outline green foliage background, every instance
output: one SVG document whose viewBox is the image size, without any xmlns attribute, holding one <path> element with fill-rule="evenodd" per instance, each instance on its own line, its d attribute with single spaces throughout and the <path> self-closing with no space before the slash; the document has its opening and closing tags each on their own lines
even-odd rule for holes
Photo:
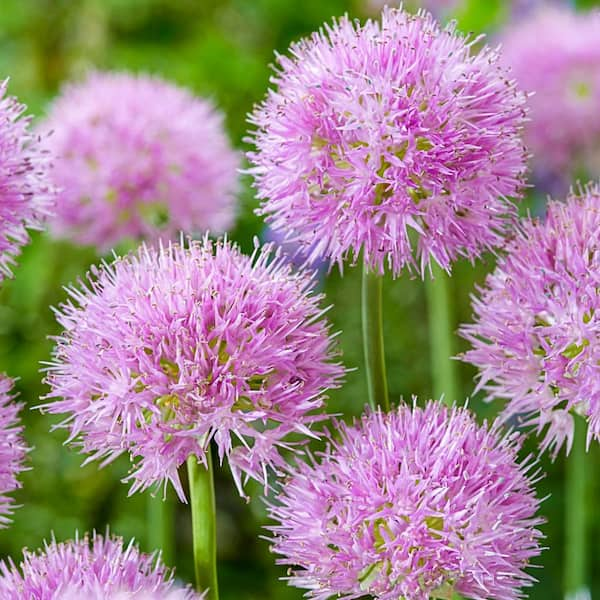
<svg viewBox="0 0 600 600">
<path fill-rule="evenodd" d="M 301 3 L 288 0 L 3 0 L 0 9 L 0 77 L 11 76 L 10 91 L 27 104 L 33 114 L 41 115 L 63 81 L 80 75 L 90 67 L 137 70 L 159 74 L 212 98 L 226 114 L 227 127 L 234 145 L 245 149 L 246 115 L 267 90 L 274 49 L 284 53 L 290 42 L 318 28 L 322 23 L 345 12 L 362 17 L 359 0 L 305 0 Z M 48 431 L 58 421 L 25 409 L 26 437 L 34 449 L 30 456 L 31 470 L 23 476 L 24 488 L 17 495 L 20 504 L 12 528 L 0 531 L 0 555 L 18 557 L 23 546 L 35 548 L 53 534 L 60 540 L 94 528 L 103 531 L 109 523 L 112 531 L 127 538 L 135 537 L 145 549 L 153 549 L 146 522 L 146 495 L 127 496 L 127 487 L 120 482 L 128 467 L 125 459 L 100 471 L 95 464 L 81 469 L 81 456 L 64 446 L 65 433 Z M 91 250 L 53 241 L 38 233 L 21 258 L 13 280 L 4 283 L 0 292 L 0 370 L 19 378 L 18 389 L 28 408 L 35 406 L 46 391 L 41 383 L 40 363 L 48 359 L 57 328 L 50 308 L 66 298 L 62 286 L 82 276 L 89 265 L 100 258 Z M 253 501 L 247 505 L 237 495 L 226 467 L 217 472 L 220 577 L 222 600 L 297 599 L 302 595 L 277 579 L 285 575 L 284 568 L 275 566 L 266 541 L 257 538 L 266 518 L 258 487 L 251 487 Z M 431 396 L 427 317 L 422 282 L 407 277 L 385 284 L 386 339 L 391 393 L 393 399 Z M 331 395 L 330 412 L 358 415 L 366 401 L 360 334 L 359 273 L 351 267 L 342 277 L 334 270 L 323 284 L 328 301 L 336 305 L 330 314 L 341 334 L 344 363 L 351 368 L 345 387 Z M 564 523 L 563 456 L 554 463 L 541 459 L 547 476 L 539 485 L 539 496 L 546 497 L 542 510 L 549 522 L 543 527 L 548 547 L 539 562 L 544 568 L 535 572 L 541 583 L 530 592 L 533 599 L 561 598 Z M 491 257 L 475 265 L 458 264 L 451 285 L 455 325 L 470 319 L 469 295 L 493 265 Z M 458 16 L 461 29 L 477 31 L 500 27 L 507 11 L 503 0 L 468 0 Z M 167 552 L 167 562 L 177 566 L 178 577 L 192 581 L 190 525 L 187 508 L 170 499 L 175 515 L 176 548 Z M 252 213 L 256 204 L 247 179 L 241 196 L 238 224 L 231 236 L 247 248 L 264 226 Z M 599 504 L 590 502 L 588 574 L 594 573 L 593 594 L 600 594 L 600 558 L 596 550 L 600 532 Z M 589 499 L 598 498 L 600 480 L 594 477 L 600 463 L 598 444 L 593 445 L 589 462 Z M 472 394 L 474 370 L 459 363 L 463 396 Z M 469 402 L 482 418 L 493 417 L 498 408 L 474 398 Z M 457 337 L 454 351 L 464 349 Z M 527 451 L 537 452 L 533 441 Z"/>
</svg>

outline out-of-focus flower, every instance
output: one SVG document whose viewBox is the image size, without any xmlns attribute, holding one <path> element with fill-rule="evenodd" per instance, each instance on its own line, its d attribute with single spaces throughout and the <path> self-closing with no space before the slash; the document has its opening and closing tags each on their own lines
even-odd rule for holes
<svg viewBox="0 0 600 600">
<path fill-rule="evenodd" d="M 527 220 L 519 227 L 515 239 L 506 247 L 506 253 L 473 302 L 475 322 L 461 327 L 461 333 L 473 346 L 462 358 L 480 368 L 478 388 L 485 390 L 489 398 L 502 398 L 508 400 L 503 415 L 505 420 L 516 416 L 526 425 L 535 425 L 539 435 L 546 429 L 542 444 L 542 450 L 549 448 L 555 455 L 567 440 L 567 453 L 571 446 L 574 428 L 573 413 L 581 414 L 588 422 L 588 443 L 593 439 L 600 439 L 600 188 L 596 185 L 584 189 L 580 196 L 570 195 L 566 204 L 554 201 L 549 203 L 545 221 Z"/>
<path fill-rule="evenodd" d="M 451 598 L 454 590 L 466 598 L 506 600 L 521 598 L 519 587 L 532 584 L 533 578 L 523 570 L 540 551 L 537 511 L 539 501 L 534 497 L 532 462 L 516 463 L 519 440 L 515 433 L 501 434 L 497 425 L 480 427 L 466 409 L 448 409 L 438 402 L 429 402 L 424 409 L 403 405 L 391 413 L 369 412 L 354 426 L 339 425 L 340 441 L 332 440 L 317 464 L 300 464 L 292 470 L 269 514 L 278 523 L 272 527 L 274 551 L 281 556 L 278 563 L 296 566 L 289 578 L 290 584 L 308 590 L 306 597 L 323 600 L 333 597 L 348 600 L 368 595 L 379 600 Z"/>
<path fill-rule="evenodd" d="M 18 415 L 21 405 L 15 402 L 12 392 L 13 381 L 4 375 L 0 374 L 0 527 L 6 526 L 10 521 L 14 506 L 14 501 L 8 494 L 20 488 L 21 484 L 16 477 L 25 468 L 24 463 L 28 449 L 22 436 L 23 430 Z"/>
<path fill-rule="evenodd" d="M 42 407 L 50 413 L 67 413 L 63 425 L 71 428 L 70 440 L 80 440 L 83 451 L 107 462 L 128 451 L 132 460 L 132 491 L 169 479 L 183 499 L 177 468 L 192 454 L 203 462 L 211 439 L 215 440 L 222 461 L 226 455 L 241 493 L 240 473 L 265 481 L 267 466 L 281 463 L 277 447 L 287 446 L 286 437 L 293 432 L 309 435 L 308 425 L 322 419 L 323 392 L 337 386 L 344 370 L 331 360 L 334 355 L 330 331 L 319 304 L 322 296 L 311 293 L 314 281 L 302 272 L 294 272 L 282 256 L 271 259 L 271 247 L 257 248 L 251 258 L 243 255 L 233 244 L 206 239 L 202 242 L 190 241 L 188 249 L 176 244 L 154 249 L 142 247 L 138 253 L 93 271 L 88 287 L 70 288 L 71 299 L 57 314 L 65 332 L 58 338 L 53 363 L 48 369 L 49 397 L 59 399 Z"/>
<path fill-rule="evenodd" d="M 42 130 L 52 132 L 48 139 L 48 146 L 57 158 L 53 175 L 55 183 L 62 188 L 53 227 L 55 233 L 83 244 L 91 244 L 106 250 L 125 238 L 173 238 L 181 231 L 192 233 L 209 229 L 215 232 L 227 231 L 234 220 L 238 157 L 231 148 L 223 129 L 222 117 L 207 100 L 195 97 L 189 91 L 154 77 L 121 73 L 94 73 L 79 83 L 67 85 L 52 107 Z"/>
<path fill-rule="evenodd" d="M 304 245 L 312 260 L 324 257 L 340 265 L 350 254 L 356 261 L 361 252 L 368 267 L 381 273 L 388 268 L 396 276 L 406 266 L 419 266 L 422 275 L 432 259 L 448 270 L 458 256 L 477 257 L 483 250 L 501 244 L 507 221 L 516 211 L 509 198 L 519 196 L 527 157 L 521 141 L 525 99 L 498 64 L 498 54 L 489 48 L 471 54 L 474 41 L 457 34 L 453 24 L 442 30 L 429 15 L 411 15 L 400 10 L 384 9 L 381 23 L 369 21 L 362 26 L 343 18 L 291 47 L 291 57 L 278 56 L 280 69 L 272 80 L 276 87 L 250 118 L 257 129 L 252 138 L 257 150 L 249 153 L 259 197 L 263 200 L 260 211 L 273 229 L 288 232 L 288 238 Z"/>
<path fill-rule="evenodd" d="M 574 172 L 585 168 L 594 173 L 600 173 L 600 119 L 598 109 L 600 101 L 600 10 L 579 14 L 567 7 L 545 6 L 534 12 L 528 19 L 519 21 L 507 29 L 502 39 L 504 63 L 512 69 L 511 73 L 525 90 L 533 92 L 529 100 L 531 118 L 526 128 L 526 141 L 533 155 L 535 168 L 543 170 Z"/>
<path fill-rule="evenodd" d="M 176 588 L 172 572 L 163 565 L 156 554 L 149 555 L 141 553 L 132 542 L 125 546 L 120 537 L 103 537 L 95 533 L 90 540 L 87 536 L 81 539 L 58 543 L 54 541 L 45 544 L 43 550 L 37 552 L 23 551 L 23 559 L 18 568 L 11 559 L 0 563 L 0 594 L 3 600 L 135 600 L 200 600 L 202 596 L 193 592 L 190 588 Z"/>
<path fill-rule="evenodd" d="M 18 102 L 16 98 L 7 95 L 7 80 L 0 83 L 0 281 L 5 277 L 11 275 L 11 269 L 20 250 L 29 240 L 27 229 L 41 229 L 43 220 L 47 217 L 54 204 L 55 191 L 50 183 L 50 163 L 49 154 L 43 150 L 41 142 L 30 132 L 30 118 L 22 116 L 27 107 Z"/>
</svg>

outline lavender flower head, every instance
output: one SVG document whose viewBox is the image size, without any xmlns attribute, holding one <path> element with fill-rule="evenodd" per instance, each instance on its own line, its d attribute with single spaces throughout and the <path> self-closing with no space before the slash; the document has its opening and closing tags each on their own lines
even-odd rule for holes
<svg viewBox="0 0 600 600">
<path fill-rule="evenodd" d="M 14 507 L 14 500 L 7 495 L 22 487 L 16 476 L 25 468 L 24 462 L 28 449 L 23 439 L 23 428 L 19 421 L 18 414 L 22 406 L 14 401 L 14 397 L 11 393 L 14 383 L 10 378 L 0 374 L 0 527 L 4 527 L 9 523 Z"/>
<path fill-rule="evenodd" d="M 566 440 L 568 453 L 572 443 L 574 427 L 573 412 L 582 415 L 588 422 L 588 444 L 593 439 L 600 439 L 600 186 L 594 185 L 583 190 L 581 196 L 571 195 L 565 203 L 554 201 L 549 202 L 545 221 L 528 220 L 523 223 L 494 272 L 473 300 L 475 323 L 461 327 L 461 333 L 473 346 L 462 358 L 480 368 L 478 389 L 484 389 L 490 399 L 501 398 L 508 400 L 502 416 L 506 420 L 517 416 L 525 425 L 534 425 L 539 435 L 545 431 L 541 450 L 551 449 L 555 456 Z"/>
<path fill-rule="evenodd" d="M 5 277 L 11 275 L 11 269 L 22 246 L 28 243 L 29 239 L 27 229 L 41 229 L 43 221 L 53 207 L 55 192 L 50 183 L 50 163 L 48 153 L 43 151 L 40 141 L 30 132 L 30 117 L 22 117 L 26 107 L 18 102 L 16 98 L 7 95 L 7 80 L 0 83 L 0 281 Z"/>
<path fill-rule="evenodd" d="M 11 559 L 0 563 L 0 596 L 5 600 L 79 600 L 83 598 L 91 600 L 201 600 L 202 596 L 195 593 L 189 588 L 176 588 L 171 571 L 164 566 L 156 554 L 149 555 L 141 553 L 132 542 L 125 546 L 121 538 L 94 534 L 91 539 L 86 537 L 72 541 L 46 543 L 42 551 L 34 552 L 23 550 L 23 559 L 18 568 Z"/>
<path fill-rule="evenodd" d="M 572 172 L 584 168 L 593 173 L 600 173 L 600 119 L 597 107 L 600 102 L 600 10 L 579 14 L 567 7 L 545 6 L 537 10 L 526 20 L 517 22 L 507 29 L 502 41 L 504 62 L 512 68 L 511 73 L 523 88 L 534 93 L 529 100 L 531 119 L 526 128 L 526 141 L 533 155 L 535 167 L 539 170 L 558 172 L 567 170 Z"/>
<path fill-rule="evenodd" d="M 313 279 L 305 273 L 295 273 L 282 255 L 271 260 L 271 248 L 257 248 L 251 258 L 243 255 L 233 244 L 206 239 L 202 242 L 190 241 L 187 249 L 179 245 L 151 249 L 143 246 L 138 253 L 92 271 L 88 285 L 69 289 L 71 298 L 56 314 L 65 331 L 59 339 L 46 381 L 52 386 L 48 398 L 61 398 L 42 407 L 50 413 L 67 413 L 63 426 L 70 427 L 71 440 L 80 440 L 83 451 L 92 454 L 88 460 L 103 459 L 107 463 L 126 451 L 132 458 L 132 492 L 169 479 L 184 500 L 177 469 L 192 454 L 203 462 L 211 438 L 217 444 L 221 461 L 226 455 L 241 493 L 240 473 L 265 481 L 267 466 L 282 462 L 276 448 L 287 445 L 284 437 L 295 431 L 309 436 L 308 425 L 325 417 L 315 412 L 323 407 L 323 391 L 338 385 L 344 368 L 330 360 L 334 355 L 328 323 L 321 318 L 320 295 L 311 294 Z"/>
<path fill-rule="evenodd" d="M 42 130 L 52 132 L 47 143 L 57 159 L 53 175 L 56 184 L 62 188 L 53 229 L 57 235 L 106 250 L 126 238 L 174 238 L 179 231 L 190 232 L 210 230 L 217 232 L 226 231 L 233 223 L 237 178 L 238 156 L 231 148 L 223 130 L 222 117 L 207 100 L 195 97 L 189 91 L 155 77 L 122 73 L 104 73 L 94 72 L 80 83 L 67 85 L 52 107 Z"/>
<path fill-rule="evenodd" d="M 289 578 L 291 585 L 309 590 L 305 596 L 319 600 L 331 598 L 358 599 L 366 595 L 381 600 L 428 600 L 432 598 L 451 598 L 454 591 L 469 599 L 511 600 L 522 597 L 518 587 L 531 584 L 534 579 L 523 570 L 540 551 L 538 524 L 542 521 L 534 516 L 538 506 L 530 474 L 531 461 L 517 464 L 518 438 L 514 433 L 501 434 L 496 425 L 479 427 L 467 409 L 448 409 L 438 402 L 429 402 L 424 409 L 402 405 L 392 413 L 369 412 L 354 426 L 339 425 L 340 441 L 331 440 L 319 464 L 300 464 L 291 474 L 269 514 L 278 523 L 273 528 L 273 551 L 280 555 L 279 564 L 296 565 Z"/>
<path fill-rule="evenodd" d="M 340 266 L 349 255 L 356 261 L 361 251 L 368 267 L 383 274 L 387 267 L 396 277 L 405 266 L 419 266 L 422 276 L 432 259 L 447 270 L 459 255 L 474 259 L 485 249 L 501 244 L 507 218 L 516 212 L 509 198 L 519 196 L 527 157 L 519 136 L 524 122 L 524 98 L 498 64 L 498 53 L 488 48 L 472 54 L 473 41 L 458 34 L 452 24 L 441 30 L 429 14 L 410 15 L 400 10 L 384 9 L 381 23 L 368 21 L 362 26 L 344 17 L 291 47 L 291 57 L 278 56 L 279 70 L 272 80 L 276 87 L 253 113 L 255 151 L 249 154 L 258 195 L 263 201 L 260 211 L 272 228 L 288 231 L 290 238 L 304 244 L 314 260 L 324 256 Z"/>
</svg>

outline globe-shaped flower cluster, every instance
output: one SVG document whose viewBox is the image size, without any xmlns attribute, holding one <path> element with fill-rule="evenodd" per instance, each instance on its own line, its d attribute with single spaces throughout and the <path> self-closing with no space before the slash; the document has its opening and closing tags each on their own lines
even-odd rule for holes
<svg viewBox="0 0 600 600">
<path fill-rule="evenodd" d="M 71 299 L 57 314 L 65 332 L 58 338 L 53 363 L 46 378 L 51 387 L 50 398 L 58 398 L 44 406 L 49 413 L 65 413 L 72 440 L 80 439 L 84 453 L 109 461 L 126 451 L 132 456 L 132 492 L 156 482 L 170 480 L 183 498 L 177 468 L 192 454 L 202 461 L 211 439 L 216 442 L 221 460 L 227 455 L 239 488 L 241 472 L 264 481 L 266 467 L 281 462 L 277 447 L 288 445 L 284 438 L 295 431 L 310 436 L 308 425 L 325 417 L 321 413 L 324 391 L 338 385 L 344 369 L 332 360 L 335 354 L 328 326 L 319 305 L 320 296 L 312 294 L 313 277 L 301 272 L 294 272 L 283 256 L 273 258 L 270 247 L 258 248 L 249 258 L 228 242 L 212 242 L 207 238 L 200 242 L 190 241 L 189 246 L 171 245 L 157 249 L 142 247 L 138 253 L 95 270 L 88 287 L 70 288 Z"/>
<path fill-rule="evenodd" d="M 18 568 L 11 559 L 0 563 L 0 595 L 3 600 L 126 600 L 201 600 L 202 596 L 193 592 L 190 588 L 176 588 L 171 571 L 164 566 L 155 554 L 149 555 L 141 553 L 132 542 L 125 546 L 121 538 L 94 534 L 91 539 L 87 537 L 59 543 L 54 540 L 38 552 L 23 550 L 23 559 Z"/>
<path fill-rule="evenodd" d="M 417 266 L 423 275 L 432 258 L 446 270 L 459 255 L 471 259 L 502 242 L 507 219 L 516 213 L 510 198 L 519 196 L 527 157 L 520 138 L 525 115 L 525 99 L 499 65 L 497 52 L 488 48 L 473 52 L 474 40 L 459 35 L 452 24 L 442 30 L 428 14 L 411 15 L 401 10 L 385 9 L 380 22 L 367 21 L 363 26 L 344 18 L 291 47 L 291 56 L 278 56 L 279 69 L 272 80 L 275 86 L 250 118 L 256 129 L 251 139 L 257 149 L 249 154 L 262 213 L 272 228 L 287 231 L 290 238 L 304 244 L 313 260 L 323 256 L 340 265 L 350 255 L 356 260 L 361 252 L 368 267 L 381 273 L 387 269 L 397 276 L 404 266 Z"/>
<path fill-rule="evenodd" d="M 596 174 L 600 173 L 600 119 L 597 108 L 600 101 L 600 11 L 577 13 L 565 7 L 546 7 L 538 8 L 526 21 L 519 21 L 507 29 L 502 39 L 504 61 L 523 89 L 534 93 L 529 98 L 531 118 L 526 127 L 526 141 L 533 155 L 536 167 L 544 172 L 577 171 L 587 169 Z"/>
<path fill-rule="evenodd" d="M 41 129 L 53 132 L 48 138 L 48 148 L 56 158 L 53 179 L 61 189 L 53 230 L 57 234 L 84 244 L 96 245 L 104 250 L 127 238 L 174 238 L 179 231 L 192 232 L 205 231 L 222 232 L 231 227 L 234 218 L 238 157 L 231 148 L 223 130 L 222 117 L 207 100 L 195 97 L 188 91 L 155 77 L 117 73 L 94 72 L 81 82 L 68 85 L 53 105 Z"/>
<path fill-rule="evenodd" d="M 22 116 L 26 107 L 18 102 L 15 98 L 7 95 L 7 80 L 0 84 L 0 281 L 5 277 L 11 275 L 11 268 L 22 246 L 30 240 L 26 229 L 40 229 L 44 220 L 52 209 L 55 197 L 55 191 L 50 183 L 50 164 L 49 155 L 42 148 L 41 141 L 30 131 L 30 119 Z"/>
<path fill-rule="evenodd" d="M 18 416 L 21 405 L 15 402 L 12 390 L 14 383 L 10 378 L 0 374 L 0 526 L 7 526 L 14 508 L 14 500 L 8 495 L 21 487 L 21 483 L 17 478 L 18 474 L 25 469 L 24 461 L 28 450 L 22 435 L 23 429 Z"/>
<path fill-rule="evenodd" d="M 592 185 L 577 195 L 571 194 L 565 202 L 549 202 L 545 221 L 529 220 L 523 222 L 499 263 L 473 301 L 474 323 L 462 327 L 461 333 L 473 346 L 462 357 L 479 368 L 479 387 L 485 390 L 490 398 L 502 398 L 507 400 L 503 415 L 506 420 L 513 418 L 536 427 L 539 433 L 545 432 L 541 448 L 549 448 L 556 454 L 566 440 L 568 451 L 573 440 L 573 413 L 581 414 L 588 421 L 588 441 L 600 438 L 600 186 Z"/>
<path fill-rule="evenodd" d="M 328 449 L 319 456 L 320 462 L 297 464 L 269 511 L 276 524 L 272 527 L 274 552 L 280 555 L 279 563 L 294 566 L 289 577 L 291 585 L 307 589 L 306 597 L 321 600 L 332 598 L 354 599 L 366 595 L 381 600 L 451 598 L 454 590 L 466 598 L 508 600 L 522 597 L 519 588 L 532 583 L 533 578 L 523 570 L 539 552 L 539 519 L 534 516 L 539 504 L 534 495 L 530 460 L 518 465 L 519 440 L 514 433 L 501 433 L 497 426 L 479 426 L 467 409 L 449 409 L 438 402 L 429 402 L 424 409 L 402 405 L 392 413 L 370 412 L 352 426 L 338 424 L 339 440 L 331 439 Z"/>
</svg>

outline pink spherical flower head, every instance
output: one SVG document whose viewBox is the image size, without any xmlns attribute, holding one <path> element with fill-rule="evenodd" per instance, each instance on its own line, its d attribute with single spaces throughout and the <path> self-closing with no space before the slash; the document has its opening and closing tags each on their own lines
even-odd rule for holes
<svg viewBox="0 0 600 600">
<path fill-rule="evenodd" d="M 381 23 L 368 21 L 362 26 L 343 18 L 291 47 L 291 57 L 278 56 L 279 70 L 272 80 L 276 87 L 250 118 L 257 128 L 253 141 L 257 150 L 249 153 L 259 197 L 263 200 L 261 210 L 272 228 L 288 231 L 290 238 L 306 245 L 313 259 L 323 256 L 340 265 L 350 254 L 356 261 L 361 251 L 368 268 L 382 273 L 388 268 L 396 277 L 405 266 L 420 268 L 422 277 L 432 259 L 447 270 L 460 255 L 471 259 L 502 241 L 507 217 L 516 212 L 508 197 L 519 196 L 527 158 L 520 137 L 524 116 L 524 99 L 498 64 L 498 53 L 488 48 L 472 54 L 474 41 L 459 35 L 452 24 L 442 30 L 428 14 L 411 15 L 400 10 L 384 9 Z"/>
<path fill-rule="evenodd" d="M 454 591 L 465 597 L 480 600 L 511 600 L 522 597 L 518 587 L 532 584 L 533 578 L 523 570 L 540 551 L 538 524 L 542 521 L 534 516 L 538 506 L 529 472 L 533 463 L 517 464 L 518 439 L 515 434 L 502 434 L 496 425 L 480 427 L 466 409 L 448 409 L 438 402 L 429 402 L 424 409 L 402 405 L 392 413 L 369 412 L 354 426 L 338 425 L 340 441 L 331 440 L 319 463 L 297 465 L 269 512 L 278 525 L 272 527 L 274 552 L 282 556 L 277 562 L 296 566 L 289 578 L 290 584 L 308 590 L 306 597 L 321 600 L 330 598 L 357 599 L 365 595 L 380 600 L 451 598 Z"/>
<path fill-rule="evenodd" d="M 566 7 L 545 6 L 535 11 L 527 20 L 518 22 L 507 29 L 502 41 L 504 62 L 512 68 L 511 72 L 524 89 L 535 93 L 529 99 L 531 118 L 526 127 L 526 139 L 538 168 L 553 171 L 587 169 L 600 173 L 600 119 L 598 108 L 600 101 L 600 11 L 579 14 Z"/>
<path fill-rule="evenodd" d="M 53 229 L 60 236 L 106 250 L 125 238 L 174 238 L 178 232 L 225 231 L 233 224 L 239 158 L 230 146 L 223 129 L 222 117 L 207 100 L 195 97 L 188 91 L 155 77 L 122 73 L 91 73 L 83 82 L 68 85 L 52 107 L 43 129 L 52 132 L 48 140 L 49 147 L 57 159 L 53 175 L 56 184 L 62 188 Z"/>
<path fill-rule="evenodd" d="M 344 369 L 330 360 L 334 357 L 331 335 L 319 304 L 321 296 L 312 294 L 313 277 L 293 270 L 282 255 L 271 260 L 271 247 L 257 248 L 251 258 L 243 255 L 233 244 L 205 239 L 201 242 L 190 241 L 188 249 L 176 244 L 156 250 L 142 246 L 138 253 L 93 271 L 88 287 L 70 288 L 71 301 L 63 305 L 57 316 L 65 331 L 57 340 L 53 365 L 48 369 L 49 398 L 60 398 L 44 406 L 49 413 L 66 413 L 71 440 L 80 439 L 83 451 L 107 462 L 128 451 L 133 461 L 132 491 L 169 479 L 184 498 L 176 469 L 192 454 L 203 462 L 211 438 L 216 442 L 221 460 L 226 456 L 241 492 L 240 472 L 265 482 L 267 465 L 277 466 L 282 460 L 276 448 L 287 445 L 284 438 L 295 431 L 307 435 L 309 424 L 322 419 L 323 391 L 338 385 Z"/>
<path fill-rule="evenodd" d="M 579 413 L 588 421 L 588 443 L 593 439 L 600 439 L 600 186 L 594 185 L 585 189 L 581 196 L 571 195 L 566 203 L 550 201 L 545 221 L 528 220 L 520 227 L 514 240 L 508 245 L 506 254 L 473 301 L 475 323 L 462 326 L 461 333 L 473 346 L 462 358 L 480 368 L 478 388 L 486 390 L 489 398 L 507 398 L 504 419 L 517 417 L 527 425 L 535 425 L 540 434 L 546 429 L 541 449 L 550 448 L 555 456 L 565 441 L 570 451 L 574 426 L 572 413 Z"/>
<path fill-rule="evenodd" d="M 23 428 L 17 415 L 22 406 L 14 401 L 14 397 L 11 391 L 13 387 L 13 381 L 4 375 L 0 374 L 0 527 L 4 527 L 9 523 L 14 507 L 14 500 L 8 495 L 21 487 L 21 484 L 17 478 L 18 474 L 25 469 L 25 456 L 29 450 L 26 445 L 23 438 Z"/>
<path fill-rule="evenodd" d="M 41 229 L 43 221 L 54 204 L 55 192 L 51 185 L 49 175 L 50 167 L 49 154 L 42 149 L 40 140 L 30 132 L 30 118 L 22 116 L 27 107 L 18 102 L 15 98 L 7 95 L 7 81 L 0 82 L 0 281 L 5 277 L 11 275 L 11 268 L 22 246 L 29 242 L 28 229 Z"/>
<path fill-rule="evenodd" d="M 132 542 L 125 546 L 122 539 L 117 537 L 103 537 L 95 533 L 91 539 L 87 537 L 59 543 L 53 541 L 45 544 L 43 550 L 37 552 L 23 551 L 23 559 L 18 568 L 11 559 L 0 563 L 0 595 L 3 600 L 74 600 L 79 599 L 100 600 L 201 600 L 202 596 L 193 592 L 190 588 L 176 588 L 171 571 L 164 566 L 156 554 L 149 555 L 141 553 Z"/>
</svg>

